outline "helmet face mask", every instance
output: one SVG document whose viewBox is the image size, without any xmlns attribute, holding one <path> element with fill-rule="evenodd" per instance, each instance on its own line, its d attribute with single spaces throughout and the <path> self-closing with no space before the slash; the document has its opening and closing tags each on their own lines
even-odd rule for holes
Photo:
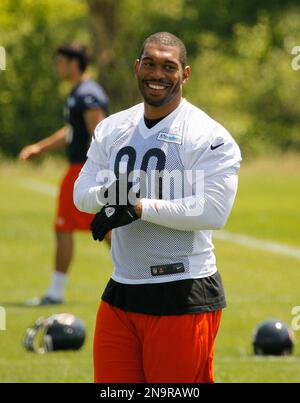
<svg viewBox="0 0 300 403">
<path fill-rule="evenodd" d="M 46 318 L 39 318 L 32 327 L 28 328 L 26 331 L 23 343 L 26 350 L 43 354 L 50 351 L 63 350 L 77 350 L 81 348 L 84 342 L 86 334 L 85 326 L 82 320 L 68 313 L 64 313 L 62 314 L 56 314 Z"/>
<path fill-rule="evenodd" d="M 253 346 L 254 354 L 259 355 L 288 355 L 292 354 L 293 349 L 294 345 L 294 335 L 292 331 L 286 324 L 279 320 L 268 320 L 261 323 L 255 330 L 253 338 Z"/>
</svg>

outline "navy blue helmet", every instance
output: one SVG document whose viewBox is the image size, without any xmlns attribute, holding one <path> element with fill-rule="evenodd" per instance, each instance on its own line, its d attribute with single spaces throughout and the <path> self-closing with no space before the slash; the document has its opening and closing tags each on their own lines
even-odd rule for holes
<svg viewBox="0 0 300 403">
<path fill-rule="evenodd" d="M 294 344 L 294 336 L 293 332 L 286 324 L 279 320 L 266 320 L 258 325 L 258 326 L 255 330 L 253 338 L 253 346 L 254 354 L 259 355 L 288 355 L 292 353 Z"/>
<path fill-rule="evenodd" d="M 85 325 L 82 320 L 71 314 L 65 313 L 60 314 L 55 314 L 46 318 L 39 318 L 32 327 L 29 327 L 26 331 L 23 343 L 25 348 L 29 351 L 41 353 L 58 350 L 77 350 L 81 348 L 84 343 L 86 332 Z"/>
</svg>

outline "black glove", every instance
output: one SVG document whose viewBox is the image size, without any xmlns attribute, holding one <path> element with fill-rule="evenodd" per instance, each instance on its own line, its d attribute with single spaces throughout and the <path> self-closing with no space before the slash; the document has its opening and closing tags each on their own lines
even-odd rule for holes
<svg viewBox="0 0 300 403">
<path fill-rule="evenodd" d="M 130 205 L 125 206 L 111 205 L 108 204 L 102 208 L 100 212 L 96 214 L 91 224 L 91 229 L 94 241 L 95 240 L 103 241 L 104 237 L 109 230 L 129 224 L 139 218 L 136 213 L 134 207 Z"/>
</svg>

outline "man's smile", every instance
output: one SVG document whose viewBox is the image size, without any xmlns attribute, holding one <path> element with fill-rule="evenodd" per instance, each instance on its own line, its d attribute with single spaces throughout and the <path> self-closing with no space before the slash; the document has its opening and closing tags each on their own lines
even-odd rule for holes
<svg viewBox="0 0 300 403">
<path fill-rule="evenodd" d="M 150 89 L 155 92 L 159 92 L 163 91 L 167 89 L 172 85 L 168 83 L 157 82 L 157 81 L 144 80 L 144 85 Z"/>
</svg>

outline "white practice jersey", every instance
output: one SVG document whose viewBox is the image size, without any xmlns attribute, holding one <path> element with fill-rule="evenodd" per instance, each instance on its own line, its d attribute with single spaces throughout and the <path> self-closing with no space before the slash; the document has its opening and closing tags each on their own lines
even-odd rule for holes
<svg viewBox="0 0 300 403">
<path fill-rule="evenodd" d="M 217 270 L 211 231 L 223 227 L 231 210 L 237 189 L 237 174 L 240 164 L 241 157 L 239 148 L 227 130 L 202 111 L 183 98 L 180 105 L 171 113 L 150 129 L 144 123 L 144 103 L 139 104 L 129 109 L 110 116 L 102 121 L 97 127 L 88 154 L 88 159 L 75 185 L 74 192 L 74 200 L 77 207 L 81 210 L 93 213 L 100 211 L 97 194 L 101 186 L 96 178 L 99 171 L 112 170 L 118 176 L 118 171 L 126 169 L 136 172 L 145 171 L 148 183 L 153 183 L 153 172 L 157 171 L 182 173 L 182 177 L 186 177 L 186 172 L 200 172 L 199 176 L 190 177 L 191 189 L 191 197 L 181 198 L 173 185 L 165 191 L 164 187 L 159 189 L 148 185 L 142 200 L 142 217 L 128 225 L 113 230 L 111 252 L 114 265 L 113 279 L 118 282 L 128 284 L 159 283 L 187 279 L 193 279 L 212 276 Z M 200 180 L 202 174 L 203 186 L 196 186 Z M 168 271 L 169 264 L 172 272 Z"/>
</svg>

